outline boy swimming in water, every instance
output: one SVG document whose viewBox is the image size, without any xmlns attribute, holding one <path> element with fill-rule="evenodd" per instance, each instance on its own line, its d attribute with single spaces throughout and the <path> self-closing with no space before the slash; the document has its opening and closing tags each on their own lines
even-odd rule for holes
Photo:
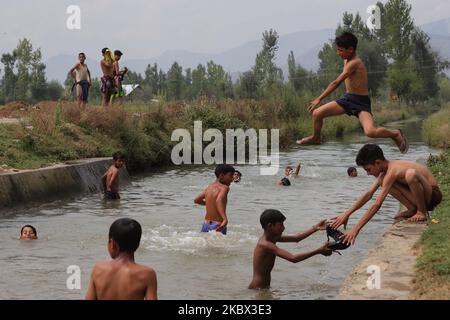
<svg viewBox="0 0 450 320">
<path fill-rule="evenodd" d="M 321 132 L 323 121 L 326 117 L 336 116 L 344 114 L 357 117 L 360 122 L 366 136 L 372 138 L 391 138 L 402 153 L 408 152 L 408 143 L 401 130 L 392 130 L 381 127 L 375 128 L 371 107 L 371 101 L 368 95 L 368 79 L 366 67 L 360 58 L 356 54 L 358 39 L 351 33 L 345 32 L 335 39 L 338 54 L 344 61 L 344 65 L 343 72 L 327 88 L 319 97 L 309 103 L 308 110 L 312 114 L 314 126 L 314 131 L 313 135 L 297 141 L 298 144 L 304 145 L 321 143 Z M 341 98 L 335 101 L 330 102 L 317 108 L 323 99 L 332 93 L 344 81 L 347 93 Z"/>
<path fill-rule="evenodd" d="M 233 176 L 233 182 L 235 183 L 239 183 L 241 181 L 242 173 L 240 171 L 236 170 L 235 171 L 235 172 Z"/>
<path fill-rule="evenodd" d="M 379 210 L 388 194 L 390 194 L 405 206 L 407 210 L 398 214 L 395 218 L 408 218 L 412 222 L 426 221 L 428 211 L 432 211 L 442 200 L 442 194 L 438 186 L 436 178 L 432 174 L 427 167 L 416 162 L 401 160 L 386 160 L 382 150 L 377 144 L 367 144 L 360 149 L 356 158 L 356 163 L 364 168 L 368 174 L 376 177 L 375 181 L 367 192 L 363 195 L 347 210 L 335 219 L 331 226 L 336 229 L 342 224 L 346 225 L 349 217 L 368 202 L 381 185 L 381 191 L 375 202 L 366 212 L 352 230 L 345 234 L 343 243 L 354 244 L 356 238 L 360 231 L 365 225 Z"/>
<path fill-rule="evenodd" d="M 300 262 L 318 254 L 328 256 L 332 254 L 332 250 L 329 249 L 326 243 L 314 251 L 298 254 L 293 254 L 283 249 L 279 248 L 276 244 L 278 242 L 300 242 L 316 232 L 322 230 L 326 230 L 326 219 L 311 228 L 301 233 L 291 236 L 281 235 L 285 229 L 284 225 L 285 217 L 279 210 L 269 209 L 263 212 L 260 217 L 260 221 L 261 225 L 264 230 L 264 234 L 259 239 L 254 251 L 253 260 L 253 278 L 248 289 L 262 289 L 270 287 L 271 279 L 271 272 L 274 266 L 276 257 L 279 257 L 294 263 Z"/>
<path fill-rule="evenodd" d="M 115 200 L 120 199 L 119 190 L 119 170 L 123 167 L 125 160 L 125 156 L 120 152 L 115 152 L 113 155 L 113 163 L 110 167 L 102 177 L 102 183 L 104 191 L 104 198 L 107 200 Z"/>
<path fill-rule="evenodd" d="M 285 175 L 278 183 L 278 185 L 283 186 L 290 186 L 291 184 L 290 179 L 293 178 L 297 178 L 299 175 L 300 170 L 301 166 L 301 162 L 299 162 L 296 168 L 295 173 L 291 166 L 287 166 L 285 169 Z"/>
<path fill-rule="evenodd" d="M 34 240 L 38 239 L 37 234 L 36 228 L 30 225 L 26 225 L 21 228 L 20 236 L 20 240 Z"/>
<path fill-rule="evenodd" d="M 201 232 L 207 232 L 215 230 L 216 232 L 220 232 L 225 235 L 227 231 L 228 218 L 226 212 L 227 198 L 231 183 L 233 180 L 235 169 L 231 165 L 219 164 L 215 170 L 216 181 L 211 184 L 194 199 L 194 203 L 206 206 L 206 213 L 202 227 Z"/>
<path fill-rule="evenodd" d="M 90 282 L 85 298 L 87 300 L 157 300 L 157 279 L 156 272 L 151 268 L 141 265 L 135 263 L 134 254 L 138 247 L 141 239 L 142 229 L 139 223 L 132 219 L 126 218 L 122 218 L 117 220 L 111 225 L 109 230 L 108 251 L 113 261 L 97 262 L 92 271 Z"/>
<path fill-rule="evenodd" d="M 358 173 L 357 174 L 357 169 L 354 167 L 349 167 L 347 170 L 348 176 L 351 177 L 357 177 Z"/>
</svg>

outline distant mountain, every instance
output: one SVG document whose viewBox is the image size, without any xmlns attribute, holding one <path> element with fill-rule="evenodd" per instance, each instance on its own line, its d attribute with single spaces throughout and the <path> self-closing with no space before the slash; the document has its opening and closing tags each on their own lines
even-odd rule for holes
<svg viewBox="0 0 450 320">
<path fill-rule="evenodd" d="M 167 71 L 176 60 L 184 68 L 196 68 L 198 64 L 205 64 L 211 60 L 223 66 L 225 70 L 231 74 L 234 81 L 243 72 L 249 70 L 254 63 L 256 55 L 261 50 L 262 40 L 254 40 L 232 49 L 216 54 L 199 53 L 183 50 L 169 50 L 156 57 L 147 59 L 128 59 L 124 56 L 121 66 L 126 66 L 132 71 L 143 73 L 148 64 L 157 63 L 162 70 Z M 298 32 L 279 36 L 279 48 L 276 62 L 287 77 L 287 58 L 291 50 L 293 51 L 297 62 L 305 68 L 311 70 L 318 70 L 318 54 L 324 43 L 334 38 L 334 29 L 326 29 L 322 30 Z M 419 26 L 430 36 L 432 46 L 441 56 L 450 60 L 450 18 Z M 45 61 L 47 67 L 46 71 L 48 80 L 55 79 L 61 82 L 65 80 L 67 72 L 76 61 L 76 57 L 67 55 L 58 55 Z M 100 73 L 99 62 L 88 59 L 87 63 L 94 77 L 98 77 Z"/>
<path fill-rule="evenodd" d="M 154 58 L 146 59 L 124 59 L 120 66 L 127 66 L 130 70 L 143 73 L 148 64 L 152 64 L 157 63 L 160 68 L 167 71 L 176 60 L 184 69 L 189 68 L 196 68 L 198 64 L 205 64 L 211 60 L 218 64 L 222 65 L 226 71 L 235 74 L 249 70 L 254 63 L 256 55 L 261 49 L 262 40 L 254 40 L 237 47 L 218 54 L 211 54 L 197 53 L 184 50 L 170 50 Z M 280 66 L 286 65 L 289 53 L 291 49 L 298 58 L 298 62 L 308 69 L 314 69 L 318 67 L 317 54 L 324 42 L 334 37 L 334 30 L 330 29 L 325 30 L 307 31 L 299 32 L 280 36 L 277 64 Z M 46 72 L 48 80 L 55 79 L 62 82 L 66 79 L 67 70 L 76 63 L 76 57 L 68 55 L 60 55 L 50 58 L 45 62 L 47 66 Z M 93 61 L 87 58 L 87 63 L 94 78 L 100 75 L 99 61 Z"/>
</svg>

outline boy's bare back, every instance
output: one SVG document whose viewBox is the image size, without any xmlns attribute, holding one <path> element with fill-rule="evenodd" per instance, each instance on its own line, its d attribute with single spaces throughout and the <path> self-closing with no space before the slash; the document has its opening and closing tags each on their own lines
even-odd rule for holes
<svg viewBox="0 0 450 320">
<path fill-rule="evenodd" d="M 223 212 L 225 212 L 227 201 L 227 195 L 229 191 L 229 187 L 221 183 L 216 181 L 208 186 L 205 191 L 205 201 L 206 211 L 205 220 L 224 221 L 219 211 L 223 208 Z"/>
<path fill-rule="evenodd" d="M 397 182 L 403 184 L 407 185 L 406 178 L 405 178 L 407 170 L 411 169 L 415 170 L 422 176 L 426 179 L 431 186 L 437 186 L 437 181 L 429 169 L 425 166 L 419 163 L 413 161 L 401 160 L 392 160 L 389 162 L 389 166 L 384 179 L 389 176 Z"/>
<path fill-rule="evenodd" d="M 156 274 L 153 269 L 128 261 L 120 261 L 114 260 L 109 262 L 100 262 L 95 265 L 92 272 L 92 276 L 88 291 L 86 295 L 86 300 L 143 300 L 141 299 L 153 300 L 157 300 L 157 283 Z"/>
<path fill-rule="evenodd" d="M 359 57 L 355 56 L 353 59 L 344 61 L 344 72 L 348 72 L 349 76 L 345 80 L 345 84 L 347 93 L 359 95 L 364 95 L 364 96 L 368 95 L 368 82 L 367 69 L 362 61 Z"/>
</svg>

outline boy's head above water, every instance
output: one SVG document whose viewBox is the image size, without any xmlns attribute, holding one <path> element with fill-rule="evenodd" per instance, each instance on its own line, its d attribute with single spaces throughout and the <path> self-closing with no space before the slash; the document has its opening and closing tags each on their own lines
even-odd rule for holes
<svg viewBox="0 0 450 320">
<path fill-rule="evenodd" d="M 378 145 L 374 144 L 366 144 L 360 149 L 356 158 L 356 162 L 358 166 L 362 166 L 366 170 L 367 174 L 377 177 L 379 176 L 385 166 L 386 158 L 385 159 L 382 149 Z"/>
<path fill-rule="evenodd" d="M 118 151 L 119 152 L 115 152 L 112 156 L 113 158 L 113 162 L 116 168 L 119 168 L 123 167 L 125 160 L 125 156 L 122 152 Z"/>
<path fill-rule="evenodd" d="M 285 169 L 285 176 L 288 176 L 292 174 L 293 172 L 293 168 L 291 166 L 287 166 Z"/>
<path fill-rule="evenodd" d="M 109 233 L 108 249 L 110 256 L 114 259 L 121 253 L 125 253 L 132 254 L 136 251 L 139 246 L 142 233 L 142 229 L 140 224 L 136 220 L 127 218 L 122 218 L 117 220 L 110 226 Z"/>
<path fill-rule="evenodd" d="M 22 227 L 21 230 L 20 240 L 36 240 L 37 238 L 37 232 L 35 228 L 33 226 L 29 225 L 26 225 Z"/>
<path fill-rule="evenodd" d="M 233 182 L 235 170 L 233 166 L 224 164 L 218 164 L 215 170 L 215 174 L 220 183 L 227 185 L 230 185 L 232 181 Z"/>
<path fill-rule="evenodd" d="M 348 176 L 351 177 L 357 177 L 358 173 L 357 175 L 357 169 L 354 167 L 349 167 L 347 170 Z"/>
<path fill-rule="evenodd" d="M 236 170 L 235 171 L 233 175 L 233 182 L 236 183 L 240 182 L 242 175 L 240 171 Z"/>
<path fill-rule="evenodd" d="M 262 227 L 265 231 L 266 232 L 275 235 L 281 235 L 285 228 L 284 226 L 284 222 L 286 218 L 279 210 L 273 209 L 267 209 L 261 214 L 260 218 L 260 222 Z"/>
<path fill-rule="evenodd" d="M 358 41 L 357 37 L 351 33 L 349 32 L 343 32 L 340 36 L 336 37 L 335 42 L 337 49 L 337 53 L 342 59 L 346 60 L 353 57 L 355 55 L 357 47 Z"/>
</svg>

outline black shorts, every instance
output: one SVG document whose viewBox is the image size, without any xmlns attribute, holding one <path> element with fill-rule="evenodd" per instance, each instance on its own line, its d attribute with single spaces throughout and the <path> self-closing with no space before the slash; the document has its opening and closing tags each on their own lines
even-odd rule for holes
<svg viewBox="0 0 450 320">
<path fill-rule="evenodd" d="M 359 117 L 359 112 L 364 111 L 371 113 L 371 101 L 369 96 L 346 93 L 342 98 L 336 100 L 336 103 L 344 109 L 347 115 L 352 116 Z"/>
<path fill-rule="evenodd" d="M 107 200 L 116 200 L 120 199 L 119 194 L 116 192 L 106 191 L 104 194 L 104 199 Z"/>
</svg>

